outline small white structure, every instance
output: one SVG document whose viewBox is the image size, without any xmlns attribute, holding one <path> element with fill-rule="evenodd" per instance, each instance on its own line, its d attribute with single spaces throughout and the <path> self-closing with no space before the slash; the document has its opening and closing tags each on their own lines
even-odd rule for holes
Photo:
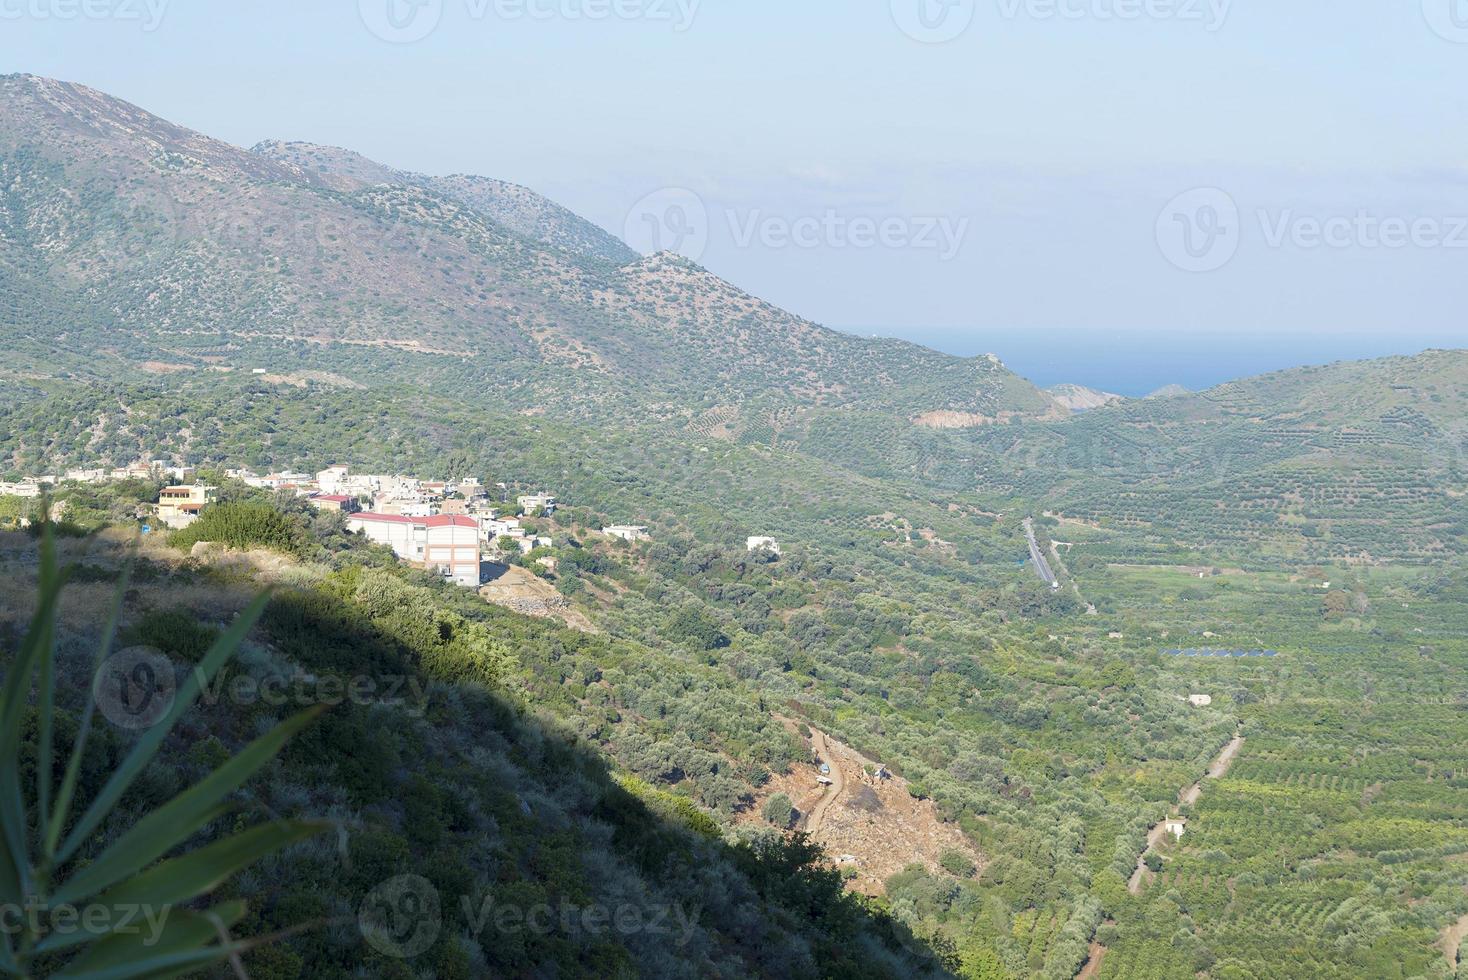
<svg viewBox="0 0 1468 980">
<path fill-rule="evenodd" d="M 1183 836 L 1186 830 L 1186 821 L 1180 818 L 1171 818 L 1166 821 L 1165 826 L 1166 833 L 1170 835 L 1176 840 L 1180 840 Z"/>
<path fill-rule="evenodd" d="M 1193 694 L 1188 699 L 1190 704 L 1195 707 L 1207 707 L 1211 705 L 1213 700 L 1211 696 L 1206 694 Z"/>
<path fill-rule="evenodd" d="M 34 480 L 27 480 L 13 483 L 0 482 L 0 496 L 12 496 L 29 499 L 39 498 L 42 492 L 40 484 Z"/>
<path fill-rule="evenodd" d="M 782 547 L 775 538 L 763 536 L 752 536 L 747 539 L 747 550 L 752 553 L 764 551 L 778 556 L 782 554 Z"/>
<path fill-rule="evenodd" d="M 613 525 L 602 529 L 603 534 L 628 542 L 638 542 L 652 540 L 647 526 Z"/>
</svg>

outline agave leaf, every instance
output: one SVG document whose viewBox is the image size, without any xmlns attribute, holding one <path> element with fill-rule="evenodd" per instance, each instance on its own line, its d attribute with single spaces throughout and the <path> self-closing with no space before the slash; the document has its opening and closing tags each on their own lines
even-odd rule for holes
<svg viewBox="0 0 1468 980">
<path fill-rule="evenodd" d="M 86 705 L 45 837 L 44 852 L 48 859 L 53 858 L 73 800 L 85 751 L 96 709 L 93 686 L 88 684 Z M 131 562 L 122 570 L 97 655 L 94 676 L 111 652 L 120 620 L 123 602 L 131 576 Z"/>
<path fill-rule="evenodd" d="M 27 847 L 28 820 L 26 803 L 19 776 L 19 755 L 24 709 L 37 659 L 49 647 L 62 581 L 55 568 L 56 560 L 50 524 L 43 529 L 40 562 L 38 604 L 27 633 L 10 667 L 4 687 L 0 692 L 0 820 L 5 858 L 0 865 L 0 898 L 17 905 L 33 890 L 31 862 Z"/>
<path fill-rule="evenodd" d="M 302 712 L 278 725 L 268 733 L 246 747 L 199 783 L 139 820 L 133 827 L 111 844 L 103 854 L 60 886 L 52 898 L 57 903 L 78 903 L 131 875 L 180 844 L 206 823 L 220 801 L 240 786 L 273 758 L 288 740 L 322 713 L 327 706 L 319 705 Z"/>
<path fill-rule="evenodd" d="M 125 791 L 140 774 L 160 749 L 165 739 L 181 717 L 196 702 L 204 683 L 208 682 L 229 658 L 260 616 L 269 600 L 267 592 L 258 597 L 237 619 L 230 629 L 213 644 L 196 669 L 179 688 L 172 707 L 166 716 L 146 732 L 72 829 L 56 856 L 57 863 L 67 861 L 117 804 Z"/>
<path fill-rule="evenodd" d="M 228 958 L 248 948 L 248 944 L 231 942 L 211 946 L 212 941 L 220 938 L 222 929 L 236 922 L 244 915 L 245 903 L 237 901 L 223 904 L 204 913 L 173 909 L 157 936 L 114 933 L 94 944 L 53 975 L 58 980 L 127 980 L 181 971 L 189 972 Z"/>
<path fill-rule="evenodd" d="M 171 859 L 113 888 L 90 903 L 106 908 L 132 907 L 158 909 L 173 908 L 214 890 L 239 871 L 280 848 L 305 840 L 334 826 L 328 821 L 278 821 L 260 825 L 177 858 Z M 95 932 L 54 933 L 37 946 L 37 953 L 49 953 L 94 940 L 110 933 L 111 927 Z"/>
</svg>

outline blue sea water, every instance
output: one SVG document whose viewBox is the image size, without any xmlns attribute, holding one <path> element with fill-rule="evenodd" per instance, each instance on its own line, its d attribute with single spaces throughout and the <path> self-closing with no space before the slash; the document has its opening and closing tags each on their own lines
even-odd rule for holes
<svg viewBox="0 0 1468 980">
<path fill-rule="evenodd" d="M 853 328 L 849 332 L 866 336 L 896 336 L 958 356 L 994 353 L 1012 370 L 1042 387 L 1068 382 L 1132 397 L 1143 396 L 1171 383 L 1199 391 L 1224 382 L 1298 366 L 1419 353 L 1428 348 L 1468 347 L 1468 333 L 1457 337 L 1403 331 L 1382 331 L 1379 335 L 1339 334 L 1266 336 L 1257 334 L 1133 333 L 1082 330 L 1034 331 Z"/>
</svg>

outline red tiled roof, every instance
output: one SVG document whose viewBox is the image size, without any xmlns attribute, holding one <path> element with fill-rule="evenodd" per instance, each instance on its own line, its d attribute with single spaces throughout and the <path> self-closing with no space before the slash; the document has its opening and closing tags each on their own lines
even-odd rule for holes
<svg viewBox="0 0 1468 980">
<path fill-rule="evenodd" d="M 314 495 L 309 499 L 313 500 L 341 503 L 346 503 L 356 499 L 347 495 L 319 495 Z"/>
<path fill-rule="evenodd" d="M 412 524 L 419 523 L 421 519 L 410 518 L 398 515 L 393 515 L 370 512 L 364 512 L 351 515 L 347 520 L 352 521 L 371 521 Z"/>
<path fill-rule="evenodd" d="M 426 527 L 445 527 L 449 526 L 478 529 L 478 524 L 476 519 L 463 515 L 441 515 L 419 519 Z"/>
<path fill-rule="evenodd" d="M 477 529 L 478 525 L 473 518 L 461 515 L 444 515 L 429 517 L 410 517 L 367 512 L 350 515 L 348 521 L 367 520 L 385 522 L 411 524 L 430 528 L 451 526 Z"/>
</svg>

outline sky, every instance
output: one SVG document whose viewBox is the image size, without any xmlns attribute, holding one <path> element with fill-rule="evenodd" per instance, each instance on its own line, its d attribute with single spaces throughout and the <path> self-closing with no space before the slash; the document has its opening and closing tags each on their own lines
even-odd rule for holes
<svg viewBox="0 0 1468 980">
<path fill-rule="evenodd" d="M 492 175 L 535 188 L 644 249 L 676 248 L 754 294 L 837 329 L 904 337 L 962 355 L 992 351 L 1041 384 L 1068 380 L 1131 394 L 1176 381 L 1193 387 L 1290 364 L 1468 344 L 1468 0 L 548 0 L 253 0 L 239 5 L 186 0 L 0 0 L 0 72 L 23 71 L 89 84 L 193 129 L 244 146 L 272 137 L 347 146 L 405 170 Z"/>
</svg>

